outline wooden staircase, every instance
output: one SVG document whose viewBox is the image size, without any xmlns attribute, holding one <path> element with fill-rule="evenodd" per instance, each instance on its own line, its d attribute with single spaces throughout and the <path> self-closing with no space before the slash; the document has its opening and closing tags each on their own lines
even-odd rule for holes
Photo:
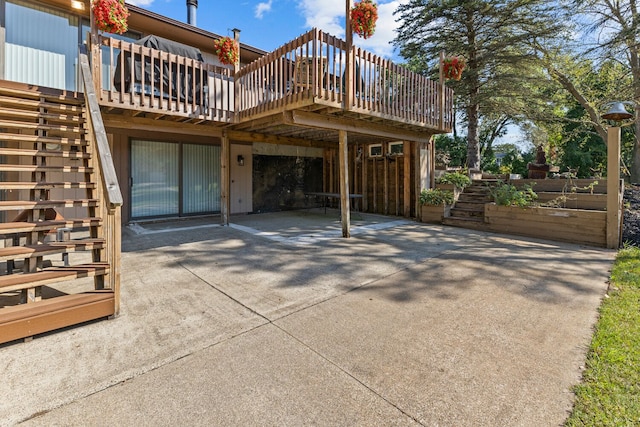
<svg viewBox="0 0 640 427">
<path fill-rule="evenodd" d="M 11 82 L 0 82 L 0 343 L 21 339 L 68 326 L 117 314 L 119 306 L 120 200 L 110 200 L 103 175 L 110 174 L 96 137 L 96 130 L 102 127 L 101 117 L 96 120 L 95 111 L 89 111 L 82 95 L 35 89 Z"/>
<path fill-rule="evenodd" d="M 450 216 L 443 218 L 443 224 L 447 225 L 480 230 L 485 230 L 486 226 L 484 222 L 484 205 L 492 201 L 491 192 L 491 186 L 497 182 L 497 180 L 474 180 L 471 185 L 466 187 L 460 195 L 450 211 Z"/>
</svg>

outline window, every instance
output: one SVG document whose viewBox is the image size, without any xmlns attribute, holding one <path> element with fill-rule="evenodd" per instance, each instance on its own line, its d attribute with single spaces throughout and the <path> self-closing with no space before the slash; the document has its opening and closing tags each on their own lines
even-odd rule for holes
<svg viewBox="0 0 640 427">
<path fill-rule="evenodd" d="M 404 142 L 391 142 L 388 147 L 388 151 L 389 155 L 394 156 L 401 156 L 404 154 L 403 150 L 404 146 Z"/>
<path fill-rule="evenodd" d="M 76 81 L 78 50 L 78 32 L 79 20 L 77 16 L 51 8 L 21 0 L 6 1 L 5 10 L 6 39 L 5 48 L 5 70 L 4 79 L 12 81 L 74 91 L 76 90 Z"/>
<path fill-rule="evenodd" d="M 369 145 L 369 157 L 382 157 L 383 154 L 382 149 L 382 144 L 371 144 L 373 145 Z"/>
</svg>

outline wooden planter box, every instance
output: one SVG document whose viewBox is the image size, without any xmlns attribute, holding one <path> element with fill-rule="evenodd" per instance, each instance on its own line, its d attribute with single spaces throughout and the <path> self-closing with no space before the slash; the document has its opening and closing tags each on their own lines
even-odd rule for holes
<svg viewBox="0 0 640 427">
<path fill-rule="evenodd" d="M 495 232 L 525 236 L 550 240 L 595 246 L 606 247 L 606 211 L 593 211 L 574 209 L 535 207 L 524 208 L 504 206 L 500 206 L 490 203 L 485 205 L 484 220 L 489 229 Z"/>
<path fill-rule="evenodd" d="M 421 222 L 430 223 L 442 223 L 443 217 L 449 217 L 450 213 L 451 206 L 447 206 L 441 205 L 437 206 L 429 205 L 421 205 Z"/>
</svg>

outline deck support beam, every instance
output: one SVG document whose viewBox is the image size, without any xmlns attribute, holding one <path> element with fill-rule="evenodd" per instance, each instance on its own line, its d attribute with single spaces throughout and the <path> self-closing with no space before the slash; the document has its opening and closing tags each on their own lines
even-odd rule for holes
<svg viewBox="0 0 640 427">
<path fill-rule="evenodd" d="M 343 130 L 339 130 L 339 161 L 340 193 L 341 212 L 342 232 L 343 237 L 348 238 L 350 237 L 350 216 L 349 193 L 349 184 L 348 157 L 347 132 Z"/>
<path fill-rule="evenodd" d="M 317 113 L 302 111 L 294 111 L 284 113 L 283 121 L 285 124 L 303 126 L 323 129 L 343 131 L 365 135 L 369 135 L 377 137 L 389 138 L 395 140 L 402 140 L 420 142 L 428 142 L 433 134 L 427 134 L 423 132 L 414 132 L 409 130 L 391 129 L 385 126 L 371 122 L 364 124 L 355 123 L 352 119 L 324 115 Z"/>
</svg>

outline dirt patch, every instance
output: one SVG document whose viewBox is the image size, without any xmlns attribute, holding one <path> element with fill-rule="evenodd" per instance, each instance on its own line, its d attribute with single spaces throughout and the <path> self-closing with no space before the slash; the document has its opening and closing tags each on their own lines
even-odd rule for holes
<svg viewBox="0 0 640 427">
<path fill-rule="evenodd" d="M 624 205 L 625 203 L 624 216 L 623 232 L 622 241 L 625 243 L 640 247 L 640 185 L 627 185 L 624 194 Z"/>
</svg>

